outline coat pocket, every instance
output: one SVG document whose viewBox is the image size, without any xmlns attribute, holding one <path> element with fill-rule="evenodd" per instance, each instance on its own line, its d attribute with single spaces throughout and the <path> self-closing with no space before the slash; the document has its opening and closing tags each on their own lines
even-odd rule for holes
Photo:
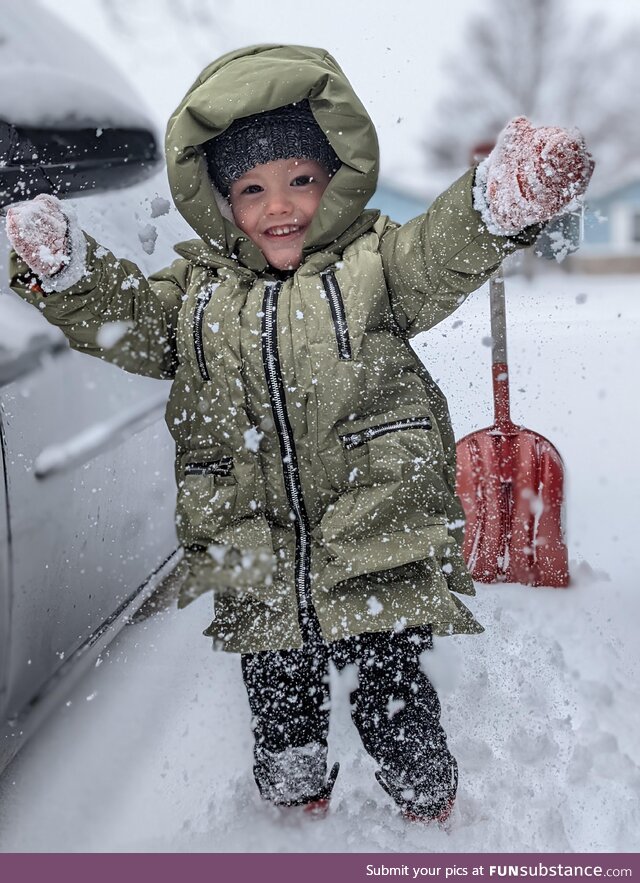
<svg viewBox="0 0 640 883">
<path fill-rule="evenodd" d="M 416 482 L 416 476 L 425 466 L 440 473 L 444 463 L 444 455 L 440 436 L 432 417 L 429 413 L 419 414 L 406 408 L 384 418 L 377 416 L 347 421 L 336 428 L 349 481 L 340 488 L 376 485 L 401 481 L 406 477 Z"/>
<path fill-rule="evenodd" d="M 184 476 L 195 475 L 201 475 L 230 477 L 233 469 L 233 457 L 223 457 L 213 461 L 200 460 L 190 461 L 184 465 Z"/>
<path fill-rule="evenodd" d="M 207 286 L 198 293 L 193 316 L 192 331 L 193 344 L 198 370 L 202 380 L 209 381 L 210 377 L 205 357 L 203 337 L 203 330 L 204 314 L 216 286 Z"/>
<path fill-rule="evenodd" d="M 214 541 L 221 531 L 228 527 L 235 515 L 238 489 L 238 485 L 234 472 L 233 458 L 229 456 L 210 456 L 208 451 L 192 451 L 182 456 L 180 460 L 176 518 L 178 536 L 184 546 L 205 546 Z"/>
<path fill-rule="evenodd" d="M 444 474 L 444 455 L 439 434 L 429 413 L 394 413 L 386 419 L 370 418 L 349 422 L 338 429 L 338 435 L 344 458 L 346 479 L 339 488 L 339 496 L 322 521 L 322 534 L 327 542 L 347 542 L 377 538 L 384 544 L 393 533 L 408 536 L 426 526 L 446 523 L 446 511 L 450 496 Z"/>
<path fill-rule="evenodd" d="M 432 430 L 432 422 L 429 416 L 424 417 L 406 418 L 387 422 L 372 426 L 367 427 L 357 432 L 348 433 L 340 436 L 341 441 L 345 450 L 351 450 L 359 447 L 383 435 L 394 432 L 419 429 L 428 430 Z"/>
<path fill-rule="evenodd" d="M 322 284 L 329 304 L 336 339 L 338 356 L 341 361 L 349 361 L 353 359 L 352 350 L 343 297 L 335 273 L 330 269 L 321 273 Z"/>
</svg>

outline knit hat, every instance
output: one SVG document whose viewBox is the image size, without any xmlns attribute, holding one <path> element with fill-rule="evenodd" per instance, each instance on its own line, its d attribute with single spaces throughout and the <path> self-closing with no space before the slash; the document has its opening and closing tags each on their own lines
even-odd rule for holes
<svg viewBox="0 0 640 883">
<path fill-rule="evenodd" d="M 301 158 L 314 160 L 324 167 L 331 176 L 336 172 L 341 163 L 314 117 L 307 100 L 269 111 L 235 120 L 230 127 L 217 137 L 202 145 L 209 173 L 215 185 L 224 197 L 228 197 L 231 184 L 255 166 L 280 159 Z"/>
</svg>

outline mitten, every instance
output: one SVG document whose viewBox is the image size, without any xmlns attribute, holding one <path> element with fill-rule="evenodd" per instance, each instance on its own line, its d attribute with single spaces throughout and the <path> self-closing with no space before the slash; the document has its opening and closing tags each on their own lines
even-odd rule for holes
<svg viewBox="0 0 640 883">
<path fill-rule="evenodd" d="M 516 117 L 502 131 L 493 150 L 477 169 L 474 191 L 474 207 L 481 212 L 482 218 L 490 232 L 500 235 L 513 235 L 528 226 L 546 221 L 568 207 L 573 200 L 585 192 L 595 165 L 580 132 L 556 127 L 533 127 L 525 117 Z"/>
<path fill-rule="evenodd" d="M 197 550 L 190 549 L 185 551 L 185 566 L 186 576 L 180 588 L 179 606 L 183 607 L 199 596 L 212 590 L 216 598 L 227 596 L 241 596 L 272 585 L 276 567 L 276 561 L 271 549 L 266 547 L 243 552 L 236 548 L 221 544 L 212 544 L 206 549 Z"/>
<path fill-rule="evenodd" d="M 9 241 L 16 252 L 40 279 L 42 289 L 46 292 L 60 291 L 73 285 L 81 278 L 85 271 L 86 241 L 70 208 L 63 208 L 62 202 L 54 196 L 42 194 L 31 200 L 12 205 L 7 209 L 6 228 Z"/>
</svg>

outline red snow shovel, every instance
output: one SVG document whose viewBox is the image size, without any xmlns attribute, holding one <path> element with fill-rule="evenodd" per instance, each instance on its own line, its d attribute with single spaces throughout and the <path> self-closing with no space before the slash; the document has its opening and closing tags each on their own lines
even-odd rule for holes
<svg viewBox="0 0 640 883">
<path fill-rule="evenodd" d="M 484 583 L 511 582 L 534 586 L 566 587 L 569 583 L 567 550 L 563 536 L 562 519 L 564 474 L 562 460 L 556 448 L 545 437 L 512 423 L 510 416 L 504 281 L 500 273 L 490 280 L 494 425 L 465 436 L 457 444 L 457 492 L 461 499 L 466 518 L 463 553 L 473 579 Z"/>
</svg>

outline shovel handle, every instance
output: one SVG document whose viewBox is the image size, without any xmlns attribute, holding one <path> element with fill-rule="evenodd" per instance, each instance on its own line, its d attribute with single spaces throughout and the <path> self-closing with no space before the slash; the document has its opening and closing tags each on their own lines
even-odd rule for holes
<svg viewBox="0 0 640 883">
<path fill-rule="evenodd" d="M 492 367 L 494 406 L 494 418 L 496 426 L 499 430 L 508 431 L 514 429 L 510 416 L 510 400 L 508 370 L 506 330 L 506 316 L 504 278 L 500 269 L 490 280 L 490 299 L 492 350 Z"/>
<path fill-rule="evenodd" d="M 491 321 L 492 351 L 492 362 L 507 363 L 506 323 L 506 314 L 505 299 L 504 278 L 500 269 L 490 280 L 490 299 Z"/>
</svg>

